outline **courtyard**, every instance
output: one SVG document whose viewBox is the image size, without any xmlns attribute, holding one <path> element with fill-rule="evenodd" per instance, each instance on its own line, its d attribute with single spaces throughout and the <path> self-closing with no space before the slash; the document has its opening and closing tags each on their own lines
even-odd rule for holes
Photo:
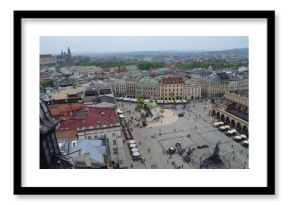
<svg viewBox="0 0 290 205">
<path fill-rule="evenodd" d="M 206 100 L 195 100 L 184 105 L 160 105 L 160 109 L 164 110 L 160 119 L 152 122 L 148 122 L 148 126 L 144 127 L 137 126 L 139 122 L 140 114 L 135 109 L 135 104 L 128 102 L 118 102 L 118 108 L 123 110 L 125 118 L 131 130 L 143 160 L 133 161 L 126 141 L 124 140 L 125 155 L 128 164 L 128 168 L 139 169 L 149 169 L 153 168 L 162 169 L 172 169 L 176 168 L 191 169 L 200 169 L 200 160 L 209 157 L 214 151 L 215 146 L 219 141 L 219 154 L 221 158 L 228 166 L 227 168 L 238 169 L 249 168 L 248 157 L 249 159 L 248 148 L 243 147 L 240 143 L 234 141 L 232 137 L 226 136 L 211 124 L 217 120 L 209 116 L 208 103 Z M 182 157 L 177 153 L 171 155 L 167 153 L 168 148 L 175 145 L 177 142 L 181 142 L 181 147 L 187 150 L 193 146 L 207 145 L 208 148 L 197 149 L 192 152 L 191 159 L 188 163 L 183 161 Z M 178 113 L 183 113 L 184 117 L 178 117 Z"/>
</svg>

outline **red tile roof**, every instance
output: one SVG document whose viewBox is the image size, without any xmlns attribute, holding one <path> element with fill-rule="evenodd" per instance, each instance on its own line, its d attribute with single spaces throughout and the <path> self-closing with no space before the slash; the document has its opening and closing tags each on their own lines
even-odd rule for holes
<svg viewBox="0 0 290 205">
<path fill-rule="evenodd" d="M 101 128 L 104 126 L 111 127 L 115 126 L 118 121 L 117 115 L 115 109 L 116 108 L 110 108 L 90 107 L 86 107 L 86 110 L 85 115 L 83 119 L 72 119 L 60 121 L 60 124 L 57 129 L 56 132 L 66 131 L 71 130 L 75 130 L 80 129 L 84 127 L 86 129 L 91 129 L 88 127 L 92 126 Z"/>
<path fill-rule="evenodd" d="M 177 84 L 184 83 L 183 79 L 180 77 L 165 77 L 167 78 L 163 78 L 163 83 L 166 84 Z"/>
</svg>

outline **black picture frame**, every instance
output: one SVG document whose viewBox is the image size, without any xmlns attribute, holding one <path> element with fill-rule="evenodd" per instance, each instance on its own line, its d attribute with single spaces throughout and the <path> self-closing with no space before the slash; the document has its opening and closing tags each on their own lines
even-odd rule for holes
<svg viewBox="0 0 290 205">
<path fill-rule="evenodd" d="M 46 195 L 50 194 L 59 195 L 121 195 L 125 194 L 136 195 L 218 195 L 271 195 L 275 194 L 275 11 L 14 11 L 14 195 Z M 267 21 L 267 107 L 267 187 L 22 187 L 22 166 L 21 153 L 22 135 L 21 131 L 22 125 L 21 119 L 22 113 L 21 107 L 22 97 L 21 87 L 23 70 L 21 65 L 22 59 L 22 55 L 21 51 L 22 45 L 22 19 L 35 19 L 33 18 L 42 19 L 67 18 L 76 18 L 80 19 L 93 18 L 135 18 L 139 19 L 154 18 L 196 18 L 225 19 L 229 18 L 234 19 L 266 19 Z"/>
</svg>

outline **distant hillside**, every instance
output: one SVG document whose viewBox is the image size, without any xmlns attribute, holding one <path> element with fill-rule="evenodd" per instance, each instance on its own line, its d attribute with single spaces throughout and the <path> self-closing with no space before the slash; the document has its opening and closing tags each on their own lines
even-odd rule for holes
<svg viewBox="0 0 290 205">
<path fill-rule="evenodd" d="M 205 53 L 211 54 L 222 55 L 222 54 L 229 55 L 233 55 L 244 56 L 248 56 L 248 48 L 234 48 L 236 49 L 231 49 L 219 51 L 214 51 L 202 52 Z"/>
<path fill-rule="evenodd" d="M 248 48 L 234 48 L 236 49 L 221 50 L 217 51 L 203 50 L 170 50 L 150 51 L 140 51 L 120 52 L 106 52 L 102 53 L 94 52 L 82 53 L 82 55 L 93 56 L 100 56 L 107 57 L 114 56 L 118 57 L 123 56 L 133 56 L 137 57 L 150 56 L 166 56 L 175 55 L 179 56 L 190 55 L 207 54 L 218 55 L 223 55 L 221 54 L 229 55 L 248 56 Z"/>
</svg>

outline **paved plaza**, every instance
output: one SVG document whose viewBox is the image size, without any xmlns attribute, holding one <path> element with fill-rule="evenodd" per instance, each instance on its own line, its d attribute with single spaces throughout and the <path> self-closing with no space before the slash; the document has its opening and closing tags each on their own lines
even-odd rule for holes
<svg viewBox="0 0 290 205">
<path fill-rule="evenodd" d="M 217 142 L 220 142 L 219 151 L 221 157 L 224 162 L 229 165 L 228 168 L 237 169 L 249 168 L 248 159 L 248 148 L 243 147 L 240 143 L 235 142 L 232 138 L 227 136 L 211 125 L 216 120 L 209 116 L 208 103 L 206 100 L 196 100 L 185 105 L 180 105 L 172 106 L 168 105 L 159 107 L 165 109 L 163 115 L 158 121 L 148 122 L 148 126 L 140 128 L 139 126 L 135 126 L 139 123 L 134 119 L 139 119 L 139 112 L 135 111 L 135 104 L 126 102 L 118 102 L 118 108 L 124 111 L 124 115 L 129 125 L 133 130 L 132 132 L 142 158 L 142 161 L 133 161 L 126 141 L 124 139 L 124 145 L 126 158 L 129 168 L 140 169 L 146 169 L 150 168 L 165 169 L 181 168 L 188 169 L 200 169 L 200 159 L 204 159 L 210 156 L 213 152 Z M 181 146 L 187 150 L 190 146 L 207 145 L 210 147 L 193 151 L 191 159 L 189 163 L 183 161 L 182 157 L 177 153 L 170 155 L 166 152 L 169 147 L 174 146 L 177 142 L 181 142 Z M 184 112 L 184 117 L 178 117 L 178 113 Z"/>
</svg>

